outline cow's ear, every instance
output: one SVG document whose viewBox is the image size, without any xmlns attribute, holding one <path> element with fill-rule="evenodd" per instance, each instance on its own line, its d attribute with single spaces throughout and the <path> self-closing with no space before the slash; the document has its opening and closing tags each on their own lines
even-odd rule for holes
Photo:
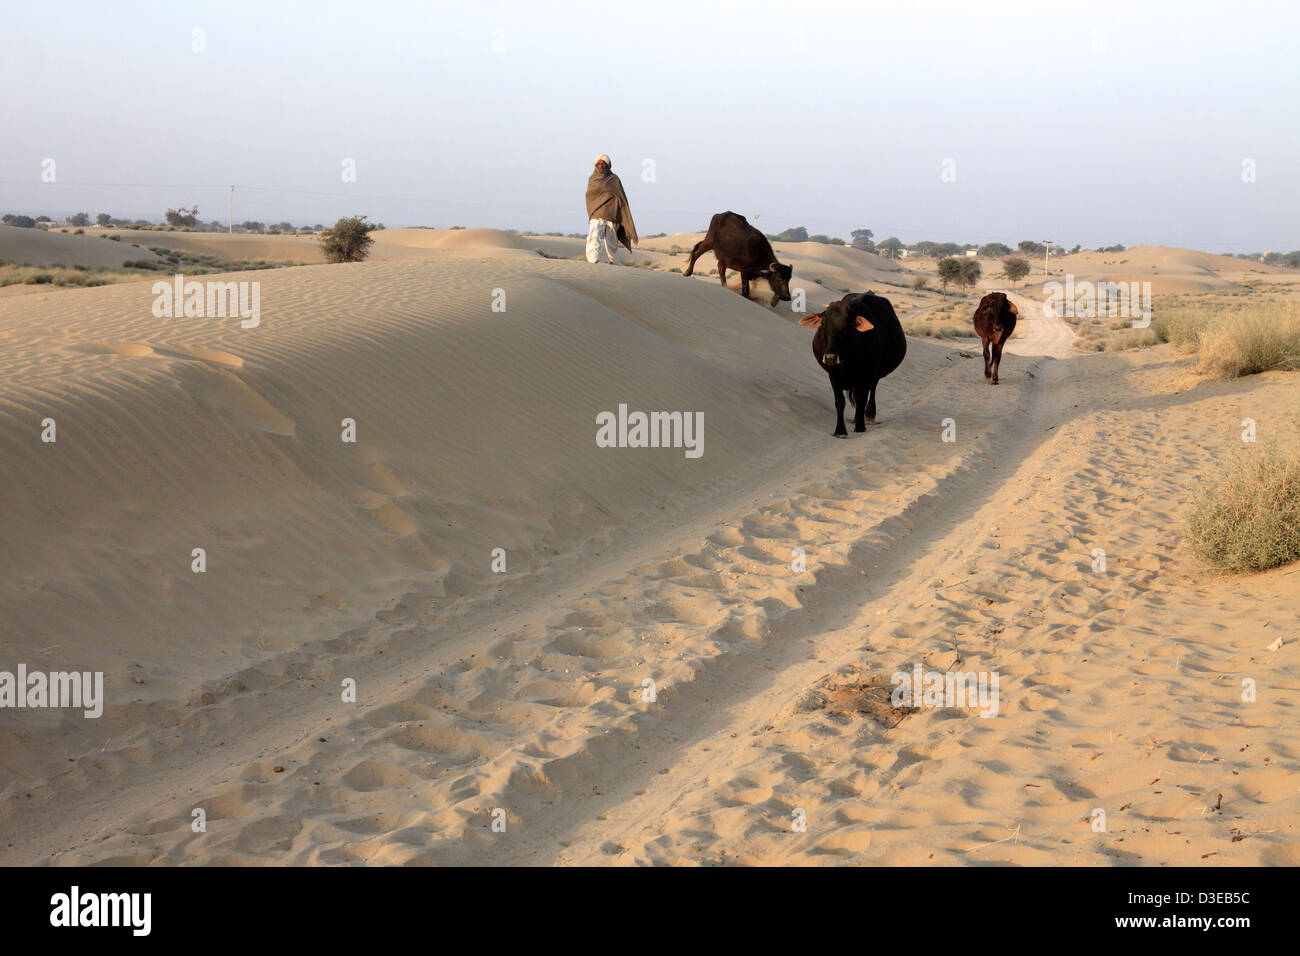
<svg viewBox="0 0 1300 956">
<path fill-rule="evenodd" d="M 798 320 L 798 324 L 802 326 L 814 328 L 820 327 L 822 323 L 822 316 L 819 314 L 810 314 L 804 316 Z"/>
<path fill-rule="evenodd" d="M 855 323 L 857 330 L 863 332 L 874 329 L 874 325 L 869 320 L 862 316 L 857 316 Z"/>
<path fill-rule="evenodd" d="M 1008 302 L 1010 312 L 1014 315 L 1018 315 L 1018 311 L 1016 307 L 1013 303 Z"/>
</svg>

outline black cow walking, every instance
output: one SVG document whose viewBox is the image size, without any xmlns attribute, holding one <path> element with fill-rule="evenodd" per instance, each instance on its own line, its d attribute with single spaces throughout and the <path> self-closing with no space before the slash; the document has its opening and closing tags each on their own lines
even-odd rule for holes
<svg viewBox="0 0 1300 956">
<path fill-rule="evenodd" d="M 713 251 L 717 260 L 720 281 L 725 287 L 728 268 L 741 273 L 741 294 L 748 298 L 750 281 L 761 278 L 767 281 L 773 292 L 770 305 L 774 306 L 780 301 L 791 301 L 789 283 L 793 270 L 791 266 L 778 263 L 767 237 L 739 214 L 729 211 L 713 215 L 706 235 L 693 249 L 683 275 L 691 277 L 696 259 L 706 252 Z"/>
<path fill-rule="evenodd" d="M 974 327 L 982 342 L 984 363 L 984 376 L 994 385 L 999 384 L 998 373 L 1004 344 L 1011 336 L 1016 326 L 1018 310 L 1004 292 L 990 292 L 982 298 L 973 316 Z"/>
<path fill-rule="evenodd" d="M 845 401 L 844 392 L 848 391 L 855 405 L 854 431 L 865 432 L 865 420 L 874 421 L 876 414 L 876 393 L 879 380 L 898 368 L 906 355 L 906 337 L 890 301 L 871 292 L 861 294 L 851 294 L 830 305 L 820 314 L 810 314 L 799 320 L 799 324 L 818 329 L 812 344 L 814 356 L 829 376 L 835 399 L 836 415 L 835 437 L 848 438 L 844 418 Z"/>
</svg>

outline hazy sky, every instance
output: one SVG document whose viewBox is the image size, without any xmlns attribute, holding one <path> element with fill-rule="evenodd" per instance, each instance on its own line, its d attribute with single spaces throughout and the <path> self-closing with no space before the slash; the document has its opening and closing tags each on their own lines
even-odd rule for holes
<svg viewBox="0 0 1300 956">
<path fill-rule="evenodd" d="M 596 153 L 611 154 L 642 234 L 701 229 L 713 212 L 733 208 L 770 233 L 795 225 L 841 237 L 864 225 L 883 237 L 964 241 L 1050 239 L 1072 245 L 1164 243 L 1222 252 L 1300 249 L 1300 3 L 895 2 L 486 3 L 312 2 L 50 2 L 7 6 L 0 49 L 0 210 L 59 216 L 77 211 L 159 219 L 166 207 L 199 203 L 203 220 L 227 218 L 227 183 L 237 184 L 235 218 L 313 224 L 360 212 L 391 225 L 465 225 L 585 232 L 584 184 Z M 42 161 L 55 160 L 56 183 L 41 183 Z M 356 183 L 341 180 L 345 157 L 356 163 Z M 1255 182 L 1242 182 L 1245 160 L 1254 161 Z"/>
</svg>

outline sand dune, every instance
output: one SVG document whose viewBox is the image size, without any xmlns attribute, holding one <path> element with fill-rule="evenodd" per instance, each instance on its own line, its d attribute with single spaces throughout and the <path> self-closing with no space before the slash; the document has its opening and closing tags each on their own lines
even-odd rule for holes
<svg viewBox="0 0 1300 956">
<path fill-rule="evenodd" d="M 379 232 L 374 262 L 237 273 L 261 284 L 261 325 L 246 329 L 235 319 L 155 319 L 145 282 L 0 300 L 0 507 L 0 660 L 105 671 L 109 702 L 98 721 L 50 711 L 6 711 L 0 726 L 0 861 L 70 863 L 1187 863 L 1299 863 L 1294 773 L 1300 664 L 1291 645 L 1265 649 L 1294 619 L 1300 580 L 1292 569 L 1233 583 L 1203 577 L 1178 549 L 1181 502 L 1249 415 L 1276 431 L 1295 430 L 1294 381 L 1279 372 L 1235 383 L 1197 384 L 1168 350 L 1075 356 L 1069 329 L 1016 292 L 1023 317 L 993 390 L 969 347 L 912 339 L 904 366 L 881 385 L 879 419 L 866 434 L 835 442 L 830 391 L 793 316 L 654 268 L 603 268 L 536 255 L 537 239 L 491 230 Z M 939 709 L 878 721 L 880 681 L 919 662 L 929 669 L 997 670 L 1003 679 L 1000 716 Z M 619 408 L 704 413 L 703 455 L 676 448 L 598 448 L 595 416 Z M 898 270 L 857 250 L 800 244 L 782 252 L 826 299 L 888 279 Z M 1242 678 L 1260 682 L 1259 703 L 1240 703 Z M 57 421 L 57 443 L 40 441 L 44 418 Z M 1095 547 L 1108 552 L 1108 573 L 1091 570 Z M 192 572 L 193 548 L 206 550 L 207 571 Z M 646 255 L 675 258 L 669 236 Z M 206 811 L 207 832 L 190 828 L 194 808 Z"/>
<path fill-rule="evenodd" d="M 206 255 L 212 255 L 229 262 L 248 261 L 259 261 L 283 263 L 315 263 L 324 261 L 318 241 L 310 236 L 268 235 L 235 233 L 138 230 L 107 228 L 87 230 L 87 234 L 119 235 L 122 244 L 135 244 L 145 251 L 154 246 Z"/>
<path fill-rule="evenodd" d="M 1084 251 L 1052 260 L 1053 273 L 1073 273 L 1077 280 L 1100 281 L 1150 281 L 1153 295 L 1177 295 L 1238 289 L 1244 281 L 1289 276 L 1287 270 L 1244 259 L 1164 246 L 1142 246 L 1115 253 Z"/>
<path fill-rule="evenodd" d="M 69 268 L 80 266 L 90 269 L 116 269 L 129 260 L 158 260 L 158 256 L 144 248 L 136 248 L 128 242 L 116 242 L 89 233 L 81 235 L 36 229 L 29 229 L 0 225 L 0 261 L 22 265 L 45 266 L 62 265 Z"/>
</svg>

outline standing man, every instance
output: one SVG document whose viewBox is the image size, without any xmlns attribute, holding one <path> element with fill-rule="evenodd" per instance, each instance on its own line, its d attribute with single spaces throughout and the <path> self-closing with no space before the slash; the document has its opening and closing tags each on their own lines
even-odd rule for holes
<svg viewBox="0 0 1300 956">
<path fill-rule="evenodd" d="M 588 181 L 586 200 L 589 228 L 586 249 L 587 260 L 592 263 L 604 262 L 613 263 L 617 247 L 620 243 L 631 252 L 632 245 L 639 242 L 626 197 L 619 177 L 612 173 L 609 156 L 603 154 L 596 157 L 594 170 Z"/>
</svg>

